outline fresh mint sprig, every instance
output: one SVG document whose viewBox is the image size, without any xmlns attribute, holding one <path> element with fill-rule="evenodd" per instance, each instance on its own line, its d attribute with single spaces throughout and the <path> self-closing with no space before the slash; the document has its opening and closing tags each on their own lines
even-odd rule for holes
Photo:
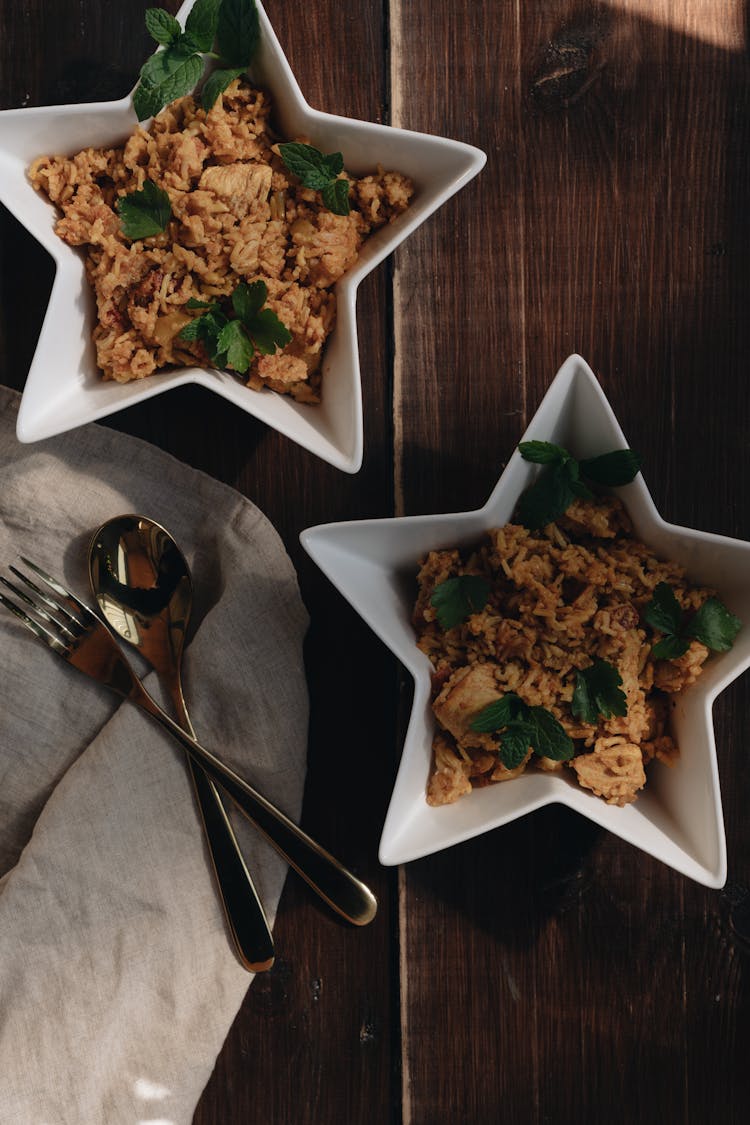
<svg viewBox="0 0 750 1125">
<path fill-rule="evenodd" d="M 176 19 L 163 9 L 147 8 L 145 19 L 148 32 L 163 49 L 147 59 L 140 70 L 140 80 L 132 101 L 139 121 L 154 115 L 172 101 L 192 91 L 204 75 L 206 56 L 224 64 L 212 72 L 202 88 L 201 105 L 208 112 L 222 92 L 248 68 L 259 43 L 260 27 L 255 0 L 197 0 L 187 17 L 184 32 Z"/>
<path fill-rule="evenodd" d="M 337 152 L 326 155 L 313 146 L 299 142 L 287 142 L 279 145 L 279 151 L 283 161 L 288 170 L 298 177 L 304 186 L 321 192 L 323 202 L 327 209 L 338 215 L 348 215 L 350 211 L 349 196 L 349 183 L 347 179 L 338 178 L 344 167 L 342 152 Z"/>
<path fill-rule="evenodd" d="M 141 190 L 119 197 L 115 204 L 119 216 L 122 233 L 132 241 L 148 238 L 164 231 L 172 217 L 171 203 L 167 192 L 147 178 Z"/>
<path fill-rule="evenodd" d="M 571 707 L 573 715 L 588 724 L 597 724 L 599 717 L 625 716 L 627 712 L 627 700 L 625 694 L 621 689 L 623 681 L 617 669 L 609 662 L 596 658 L 591 665 L 584 669 L 576 672 L 576 682 Z"/>
<path fill-rule="evenodd" d="M 274 354 L 277 347 L 282 348 L 292 340 L 292 334 L 272 310 L 264 307 L 267 297 L 267 286 L 262 280 L 249 284 L 241 282 L 234 291 L 231 300 L 234 317 L 230 319 L 221 309 L 220 304 L 203 302 L 190 298 L 186 307 L 204 310 L 180 330 L 179 337 L 185 341 L 200 341 L 216 367 L 230 367 L 243 375 L 248 370 L 256 352 L 263 354 Z"/>
<path fill-rule="evenodd" d="M 642 458 L 631 449 L 617 450 L 592 458 L 577 460 L 566 449 L 553 443 L 541 441 L 520 442 L 519 451 L 525 460 L 544 466 L 544 470 L 519 500 L 517 510 L 521 523 L 534 532 L 559 518 L 576 498 L 593 499 L 593 493 L 584 480 L 610 487 L 623 485 L 632 481 L 639 470 Z"/>
<path fill-rule="evenodd" d="M 558 761 L 569 760 L 574 754 L 574 745 L 555 716 L 544 707 L 527 705 L 516 693 L 509 692 L 477 713 L 470 724 L 472 730 L 485 733 L 500 732 L 498 753 L 503 764 L 507 769 L 517 768 L 523 761 L 530 747 L 539 756 Z"/>
<path fill-rule="evenodd" d="M 644 620 L 654 629 L 661 633 L 663 637 L 652 647 L 652 656 L 658 660 L 671 660 L 679 658 L 686 652 L 692 639 L 696 639 L 712 651 L 725 652 L 732 648 L 735 639 L 742 626 L 741 621 L 729 612 L 720 600 L 713 596 L 708 598 L 692 617 L 682 610 L 672 588 L 668 583 L 662 582 L 656 586 L 653 597 L 643 611 Z"/>
<path fill-rule="evenodd" d="M 430 604 L 436 609 L 438 622 L 446 631 L 465 621 L 469 616 L 482 610 L 486 604 L 489 597 L 491 586 L 489 581 L 481 576 L 473 575 L 462 575 L 445 580 L 434 587 Z"/>
</svg>

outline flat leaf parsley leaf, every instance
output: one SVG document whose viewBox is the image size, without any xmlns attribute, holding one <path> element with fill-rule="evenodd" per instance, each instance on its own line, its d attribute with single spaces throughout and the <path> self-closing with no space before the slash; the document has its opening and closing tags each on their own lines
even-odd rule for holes
<svg viewBox="0 0 750 1125">
<path fill-rule="evenodd" d="M 553 443 L 540 441 L 520 442 L 519 451 L 524 460 L 544 466 L 543 470 L 528 490 L 521 495 L 517 507 L 518 518 L 524 526 L 533 531 L 544 527 L 562 515 L 576 498 L 593 499 L 593 494 L 582 477 L 598 484 L 616 486 L 631 482 L 639 470 L 641 457 L 632 450 L 618 450 L 578 462 L 566 449 Z"/>
<path fill-rule="evenodd" d="M 206 310 L 183 327 L 179 334 L 180 338 L 187 341 L 200 341 L 204 346 L 212 362 L 219 367 L 228 366 L 243 375 L 248 370 L 256 351 L 262 354 L 274 354 L 277 347 L 282 348 L 292 339 L 292 334 L 272 310 L 263 308 L 267 297 L 267 288 L 264 282 L 258 281 L 249 285 L 241 281 L 232 295 L 232 307 L 235 317 L 231 319 L 222 312 L 218 303 L 211 304 L 193 299 L 187 302 L 187 307 Z"/>
<path fill-rule="evenodd" d="M 167 193 L 150 180 L 145 180 L 143 189 L 120 197 L 115 205 L 120 218 L 121 229 L 125 237 L 133 241 L 151 237 L 164 231 L 172 216 L 170 200 Z"/>
<path fill-rule="evenodd" d="M 470 724 L 472 730 L 486 733 L 499 732 L 499 756 L 506 769 L 513 769 L 520 765 L 528 752 L 529 747 L 540 756 L 559 761 L 567 760 L 574 755 L 574 745 L 555 716 L 544 707 L 527 705 L 516 693 L 510 692 L 489 704 L 475 715 Z"/>
<path fill-rule="evenodd" d="M 742 627 L 741 621 L 729 612 L 717 597 L 710 597 L 698 610 L 687 626 L 688 635 L 696 639 L 713 651 L 723 652 L 730 650 L 738 633 Z"/>
<path fill-rule="evenodd" d="M 279 145 L 279 152 L 288 170 L 298 177 L 304 186 L 321 192 L 324 204 L 332 212 L 341 215 L 349 215 L 349 183 L 347 179 L 338 178 L 343 169 L 343 155 L 339 152 L 326 155 L 313 146 L 299 142 L 287 142 Z"/>
<path fill-rule="evenodd" d="M 431 605 L 436 609 L 438 622 L 446 631 L 462 623 L 471 615 L 483 609 L 487 602 L 491 587 L 489 581 L 481 576 L 471 575 L 460 575 L 446 580 L 435 586 L 431 599 Z"/>
<path fill-rule="evenodd" d="M 627 699 L 621 688 L 623 681 L 617 669 L 609 662 L 596 658 L 589 667 L 576 672 L 576 682 L 571 707 L 573 715 L 586 723 L 595 725 L 600 717 L 623 716 L 627 714 Z"/>
<path fill-rule="evenodd" d="M 696 639 L 712 651 L 723 652 L 730 650 L 742 625 L 741 621 L 729 612 L 719 599 L 711 596 L 691 618 L 683 611 L 670 584 L 663 582 L 656 586 L 653 597 L 643 611 L 644 620 L 654 629 L 662 634 L 662 638 L 652 647 L 652 656 L 658 660 L 676 659 L 686 652 L 692 639 Z"/>
</svg>

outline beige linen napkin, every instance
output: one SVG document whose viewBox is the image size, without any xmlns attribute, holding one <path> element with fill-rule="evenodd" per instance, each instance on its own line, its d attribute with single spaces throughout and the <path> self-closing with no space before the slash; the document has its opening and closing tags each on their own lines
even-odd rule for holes
<svg viewBox="0 0 750 1125">
<path fill-rule="evenodd" d="M 0 606 L 0 1120 L 6 1125 L 182 1125 L 189 1121 L 250 980 L 231 951 L 207 858 L 181 750 L 155 723 L 51 654 Z M 292 566 L 275 531 L 261 513 L 239 494 L 140 441 L 94 425 L 27 447 L 14 437 L 18 395 L 0 387 L 0 568 L 25 554 L 89 600 L 85 552 L 90 534 L 104 519 L 133 510 L 148 515 L 171 530 L 189 560 L 195 581 L 194 634 L 185 655 L 185 691 L 198 737 L 296 819 L 300 813 L 305 764 L 308 709 L 301 648 L 307 621 Z M 273 919 L 285 875 L 285 866 L 240 816 L 237 832 L 268 914 Z"/>
</svg>

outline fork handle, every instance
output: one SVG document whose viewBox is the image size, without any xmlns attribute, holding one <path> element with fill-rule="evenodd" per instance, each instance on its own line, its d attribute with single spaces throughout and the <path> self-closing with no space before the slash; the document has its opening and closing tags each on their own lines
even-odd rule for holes
<svg viewBox="0 0 750 1125">
<path fill-rule="evenodd" d="M 365 925 L 375 917 L 377 901 L 367 887 L 283 813 L 231 769 L 192 738 L 166 714 L 136 679 L 128 698 L 164 726 L 210 777 L 222 787 L 271 844 L 330 907 L 353 924 Z"/>
</svg>

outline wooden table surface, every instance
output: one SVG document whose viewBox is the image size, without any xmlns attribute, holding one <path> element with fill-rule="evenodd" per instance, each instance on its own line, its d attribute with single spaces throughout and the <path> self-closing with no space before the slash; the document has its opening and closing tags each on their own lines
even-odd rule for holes
<svg viewBox="0 0 750 1125">
<path fill-rule="evenodd" d="M 310 104 L 332 112 L 458 138 L 486 150 L 488 166 L 364 282 L 358 303 L 365 424 L 365 465 L 354 477 L 337 471 L 203 389 L 183 388 L 116 415 L 108 423 L 156 444 L 250 496 L 277 526 L 296 565 L 312 622 L 307 651 L 312 709 L 304 825 L 356 869 L 380 897 L 380 915 L 366 931 L 348 929 L 319 907 L 296 876 L 287 881 L 275 929 L 277 965 L 251 987 L 195 1115 L 195 1125 L 427 1125 L 588 1122 L 732 1125 L 750 1120 L 750 774 L 746 730 L 750 678 L 732 685 L 714 707 L 730 877 L 723 891 L 705 890 L 559 805 L 399 870 L 379 866 L 377 848 L 399 756 L 412 688 L 399 666 L 300 550 L 298 533 L 318 521 L 469 509 L 483 503 L 560 363 L 576 351 L 592 364 L 632 445 L 643 451 L 645 476 L 662 514 L 671 521 L 750 540 L 749 237 L 748 14 L 743 0 L 610 0 L 600 5 L 553 0 L 268 0 L 267 11 Z M 150 47 L 143 25 L 144 0 L 0 1 L 0 107 L 121 97 Z M 5 382 L 22 389 L 52 282 L 51 261 L 9 214 L 0 212 L 0 371 Z"/>
</svg>

